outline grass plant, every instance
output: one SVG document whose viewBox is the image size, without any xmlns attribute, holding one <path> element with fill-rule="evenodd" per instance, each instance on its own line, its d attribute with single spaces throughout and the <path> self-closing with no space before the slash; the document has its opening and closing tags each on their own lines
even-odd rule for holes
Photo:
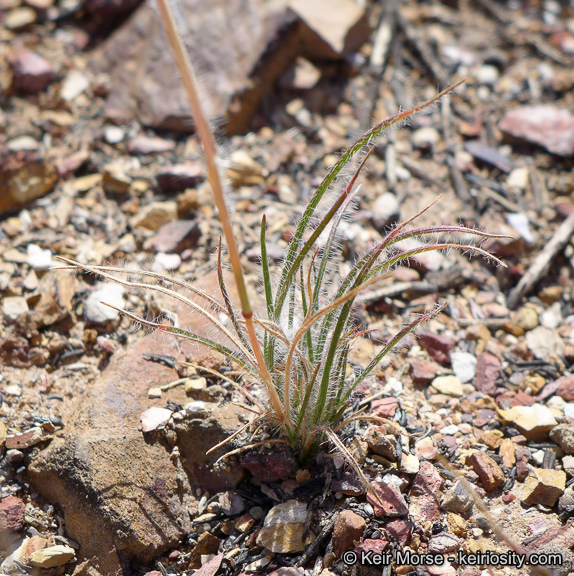
<svg viewBox="0 0 574 576">
<path fill-rule="evenodd" d="M 282 263 L 278 281 L 273 281 L 266 248 L 266 216 L 262 217 L 260 238 L 261 258 L 261 276 L 266 305 L 264 310 L 254 311 L 249 298 L 231 218 L 225 200 L 223 184 L 215 141 L 198 96 L 197 81 L 189 56 L 183 45 L 167 0 L 158 0 L 158 5 L 190 103 L 197 132 L 204 148 L 207 173 L 222 225 L 240 306 L 239 312 L 233 307 L 223 272 L 221 240 L 219 246 L 218 273 L 221 296 L 217 297 L 167 275 L 144 271 L 132 271 L 119 267 L 86 265 L 61 258 L 70 266 L 94 273 L 129 287 L 156 291 L 170 296 L 195 310 L 218 332 L 220 337 L 208 338 L 166 323 L 149 321 L 123 310 L 119 311 L 139 323 L 217 351 L 242 369 L 264 388 L 266 400 L 262 401 L 242 388 L 245 409 L 256 413 L 255 422 L 273 425 L 282 440 L 287 442 L 305 459 L 326 439 L 350 459 L 348 452 L 336 433 L 355 420 L 381 420 L 352 410 L 352 394 L 405 336 L 438 314 L 443 307 L 437 305 L 403 326 L 362 371 L 349 371 L 348 357 L 354 341 L 363 335 L 352 325 L 351 314 L 357 295 L 386 278 L 394 267 L 424 252 L 454 248 L 500 262 L 476 243 L 438 241 L 439 237 L 450 236 L 481 239 L 498 236 L 461 226 L 444 225 L 416 227 L 413 223 L 428 207 L 391 229 L 385 237 L 352 265 L 350 272 L 333 283 L 330 265 L 341 250 L 336 236 L 343 216 L 356 194 L 356 182 L 380 134 L 435 103 L 458 86 L 460 82 L 444 90 L 428 101 L 384 119 L 349 146 L 329 171 L 312 196 L 299 222 Z M 320 208 L 328 199 L 328 193 L 345 168 L 354 163 L 358 164 L 349 180 L 324 212 Z M 412 238 L 432 240 L 415 248 L 401 250 L 401 242 Z M 157 283 L 133 281 L 134 275 L 149 277 Z"/>
</svg>

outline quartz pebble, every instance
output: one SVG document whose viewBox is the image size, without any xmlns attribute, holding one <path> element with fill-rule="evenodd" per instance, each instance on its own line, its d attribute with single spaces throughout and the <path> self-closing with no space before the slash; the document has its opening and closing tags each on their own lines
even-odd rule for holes
<svg viewBox="0 0 574 576">
<path fill-rule="evenodd" d="M 118 311 L 105 304 L 108 304 L 123 309 L 125 305 L 124 300 L 124 295 L 125 291 L 123 286 L 109 282 L 97 283 L 95 290 L 90 294 L 86 300 L 84 308 L 84 316 L 87 321 L 95 323 L 103 323 L 117 319 L 119 315 Z"/>
<path fill-rule="evenodd" d="M 463 384 L 472 381 L 476 375 L 477 365 L 477 358 L 472 354 L 464 352 L 455 352 L 451 354 L 452 366 L 456 376 Z"/>
<path fill-rule="evenodd" d="M 432 381 L 432 385 L 439 393 L 455 397 L 462 397 L 464 393 L 460 379 L 455 376 L 448 375 L 446 376 L 440 376 L 436 378 Z"/>
<path fill-rule="evenodd" d="M 164 408 L 156 407 L 152 407 L 145 411 L 141 416 L 142 432 L 150 432 L 165 427 L 172 415 L 172 411 Z"/>
</svg>

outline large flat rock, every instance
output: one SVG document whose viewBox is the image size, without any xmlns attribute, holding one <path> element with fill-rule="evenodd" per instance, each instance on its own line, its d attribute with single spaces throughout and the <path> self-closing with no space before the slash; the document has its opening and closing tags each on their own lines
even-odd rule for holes
<svg viewBox="0 0 574 576">
<path fill-rule="evenodd" d="M 195 489 L 208 482 L 209 489 L 234 487 L 243 475 L 240 469 L 214 471 L 210 464 L 224 452 L 225 448 L 207 458 L 204 452 L 237 429 L 244 419 L 240 409 L 229 404 L 218 407 L 212 403 L 206 417 L 187 418 L 177 423 L 177 429 L 144 435 L 139 429 L 141 413 L 153 406 L 165 407 L 168 400 L 182 405 L 189 401 L 182 386 L 166 391 L 161 399 L 148 399 L 147 392 L 149 388 L 166 384 L 179 378 L 175 370 L 159 363 L 145 361 L 143 354 L 177 355 L 174 340 L 154 332 L 116 354 L 101 376 L 85 395 L 78 410 L 66 425 L 65 431 L 34 459 L 29 468 L 31 483 L 45 499 L 61 508 L 64 513 L 67 534 L 80 543 L 80 563 L 76 574 L 127 575 L 131 561 L 147 565 L 160 554 L 176 546 L 191 530 L 190 516 L 196 512 Z M 181 458 L 170 457 L 176 443 L 180 450 Z"/>
</svg>

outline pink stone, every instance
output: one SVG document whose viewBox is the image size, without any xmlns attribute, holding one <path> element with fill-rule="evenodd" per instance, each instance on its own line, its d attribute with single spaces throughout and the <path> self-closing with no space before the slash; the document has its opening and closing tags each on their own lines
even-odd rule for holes
<svg viewBox="0 0 574 576">
<path fill-rule="evenodd" d="M 476 388 L 481 392 L 492 396 L 495 395 L 497 389 L 496 382 L 500 374 L 501 368 L 501 363 L 495 356 L 487 352 L 485 352 L 477 356 L 477 373 L 475 383 Z"/>
<path fill-rule="evenodd" d="M 12 53 L 8 58 L 14 74 L 14 81 L 17 90 L 29 93 L 36 93 L 45 89 L 53 79 L 54 75 L 54 71 L 50 63 L 44 58 L 35 52 L 24 49 L 19 49 Z"/>
<path fill-rule="evenodd" d="M 563 156 L 574 156 L 574 116 L 566 110 L 549 105 L 538 105 L 536 106 L 525 106 L 506 112 L 499 124 L 500 130 L 514 137 L 542 146 L 552 153 Z"/>
<path fill-rule="evenodd" d="M 25 504 L 22 500 L 14 496 L 8 496 L 0 501 L 0 533 L 7 531 L 11 531 L 16 532 L 22 530 L 24 523 Z"/>
</svg>

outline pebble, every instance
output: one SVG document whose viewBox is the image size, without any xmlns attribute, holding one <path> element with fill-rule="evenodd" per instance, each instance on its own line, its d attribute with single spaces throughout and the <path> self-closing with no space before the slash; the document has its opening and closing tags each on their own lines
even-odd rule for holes
<svg viewBox="0 0 574 576">
<path fill-rule="evenodd" d="M 201 231 L 196 220 L 174 220 L 163 225 L 152 239 L 151 243 L 154 251 L 168 253 L 181 253 L 186 249 L 194 247 L 201 234 Z"/>
<path fill-rule="evenodd" d="M 419 460 L 417 456 L 409 453 L 402 453 L 401 459 L 399 468 L 401 472 L 408 474 L 417 474 L 420 468 L 420 464 Z"/>
<path fill-rule="evenodd" d="M 574 403 L 567 403 L 564 407 L 564 416 L 567 420 L 571 420 L 574 421 Z"/>
<path fill-rule="evenodd" d="M 434 362 L 426 360 L 416 360 L 411 363 L 411 376 L 414 383 L 425 385 L 430 383 L 436 376 L 439 369 L 439 366 Z"/>
<path fill-rule="evenodd" d="M 306 504 L 295 500 L 290 500 L 272 508 L 265 518 L 264 524 L 256 538 L 257 544 L 275 553 L 288 553 L 303 552 L 307 543 L 303 539 L 306 521 L 308 513 Z"/>
<path fill-rule="evenodd" d="M 90 83 L 87 77 L 81 72 L 77 70 L 71 70 L 62 82 L 60 90 L 60 95 L 64 101 L 70 102 L 74 100 L 89 88 Z"/>
<path fill-rule="evenodd" d="M 19 31 L 29 27 L 35 23 L 37 18 L 36 13 L 32 8 L 26 7 L 21 7 L 12 10 L 7 13 L 4 19 L 4 25 L 8 30 Z"/>
<path fill-rule="evenodd" d="M 570 455 L 574 454 L 574 425 L 570 424 L 561 424 L 553 428 L 549 435 L 551 440 L 557 443 L 563 450 L 566 454 Z"/>
<path fill-rule="evenodd" d="M 28 244 L 27 249 L 27 254 L 26 263 L 35 270 L 45 270 L 58 264 L 56 261 L 52 260 L 52 252 L 48 249 L 43 249 L 39 246 L 35 244 Z"/>
<path fill-rule="evenodd" d="M 542 326 L 538 326 L 538 327 L 526 333 L 526 340 L 528 349 L 533 353 L 536 358 L 544 360 L 553 355 L 557 354 L 559 355 L 563 353 L 564 347 L 564 343 L 562 339 L 555 330 L 550 330 Z"/>
<path fill-rule="evenodd" d="M 20 49 L 9 55 L 8 59 L 14 75 L 15 88 L 20 91 L 32 94 L 45 90 L 54 78 L 54 71 L 49 61 L 33 51 L 24 49 Z"/>
<path fill-rule="evenodd" d="M 24 526 L 25 506 L 24 502 L 21 499 L 14 496 L 9 496 L 0 500 L 0 533 L 8 531 L 14 532 L 18 532 L 22 530 Z"/>
<path fill-rule="evenodd" d="M 506 112 L 499 123 L 500 130 L 512 136 L 541 146 L 555 154 L 567 157 L 574 155 L 574 116 L 567 109 L 561 109 L 551 105 L 538 105 L 534 106 L 523 106 Z"/>
<path fill-rule="evenodd" d="M 446 376 L 441 376 L 437 377 L 432 381 L 432 385 L 439 393 L 454 397 L 462 397 L 464 393 L 461 381 L 457 376 L 448 375 Z"/>
<path fill-rule="evenodd" d="M 567 375 L 560 378 L 551 385 L 556 387 L 556 394 L 568 402 L 574 401 L 574 375 Z"/>
<path fill-rule="evenodd" d="M 432 554 L 443 554 L 457 550 L 461 546 L 461 541 L 455 536 L 447 532 L 443 532 L 438 534 L 431 536 L 428 546 L 428 552 Z"/>
<path fill-rule="evenodd" d="M 14 296 L 10 297 L 4 297 L 2 300 L 2 313 L 5 318 L 11 322 L 15 322 L 20 315 L 29 312 L 29 307 L 26 298 L 18 296 Z"/>
<path fill-rule="evenodd" d="M 174 201 L 159 202 L 155 201 L 148 204 L 140 209 L 130 220 L 130 225 L 134 228 L 144 228 L 155 231 L 159 230 L 163 225 L 177 218 L 177 203 Z"/>
<path fill-rule="evenodd" d="M 559 302 L 555 302 L 540 315 L 540 324 L 546 328 L 553 330 L 560 326 L 562 322 L 563 318 L 561 303 Z"/>
<path fill-rule="evenodd" d="M 477 358 L 472 354 L 465 352 L 454 352 L 451 356 L 451 363 L 456 376 L 462 384 L 472 381 L 476 375 L 477 365 Z"/>
<path fill-rule="evenodd" d="M 227 491 L 220 494 L 218 500 L 221 507 L 221 511 L 227 516 L 235 516 L 241 514 L 245 510 L 246 506 L 245 499 L 238 494 L 234 492 Z"/>
<path fill-rule="evenodd" d="M 364 518 L 350 510 L 344 510 L 337 516 L 333 530 L 332 541 L 333 549 L 336 556 L 339 557 L 345 552 L 353 547 L 355 541 L 357 541 L 361 538 L 366 527 L 366 522 Z"/>
<path fill-rule="evenodd" d="M 373 223 L 374 227 L 380 232 L 384 231 L 385 228 L 394 224 L 400 219 L 401 210 L 400 209 L 400 204 L 395 194 L 388 192 L 378 197 L 373 204 L 371 211 Z"/>
<path fill-rule="evenodd" d="M 532 232 L 530 226 L 529 219 L 525 214 L 520 212 L 521 213 L 507 213 L 505 217 L 508 223 L 527 243 L 531 244 L 535 242 L 536 238 Z"/>
<path fill-rule="evenodd" d="M 195 186 L 203 175 L 204 171 L 201 163 L 192 163 L 180 164 L 162 167 L 156 175 L 157 182 L 162 191 L 171 193 L 180 192 L 184 190 Z"/>
<path fill-rule="evenodd" d="M 519 190 L 525 190 L 528 186 L 530 178 L 529 168 L 526 166 L 521 166 L 523 167 L 518 167 L 512 170 L 508 176 L 506 184 L 510 188 L 515 188 Z"/>
<path fill-rule="evenodd" d="M 45 569 L 63 566 L 71 560 L 75 555 L 74 549 L 68 546 L 62 545 L 55 545 L 39 550 L 34 551 L 30 556 L 29 563 L 32 567 Z"/>
<path fill-rule="evenodd" d="M 85 302 L 84 309 L 84 317 L 88 322 L 99 323 L 116 320 L 119 315 L 118 311 L 103 304 L 108 303 L 119 308 L 123 309 L 125 305 L 124 298 L 125 290 L 123 286 L 109 282 L 105 282 L 96 284 L 95 290 L 88 296 Z"/>
<path fill-rule="evenodd" d="M 539 324 L 539 320 L 537 312 L 533 308 L 528 306 L 524 306 L 517 311 L 512 320 L 514 324 L 520 328 L 525 332 L 535 329 Z"/>
<path fill-rule="evenodd" d="M 476 451 L 467 458 L 467 464 L 470 464 L 478 476 L 485 489 L 489 492 L 503 485 L 505 481 L 505 477 L 504 474 L 496 462 L 486 454 L 482 452 Z"/>
<path fill-rule="evenodd" d="M 574 456 L 564 456 L 562 459 L 562 465 L 564 469 L 570 476 L 574 476 Z"/>
<path fill-rule="evenodd" d="M 186 413 L 190 417 L 203 417 L 209 414 L 209 410 L 205 402 L 201 401 L 193 401 L 186 404 L 184 408 Z"/>
<path fill-rule="evenodd" d="M 431 127 L 424 127 L 416 130 L 412 133 L 411 138 L 413 144 L 416 148 L 426 150 L 434 148 L 438 143 L 440 139 L 440 134 L 435 128 Z"/>
<path fill-rule="evenodd" d="M 372 486 L 378 498 L 374 496 L 371 492 L 367 492 L 367 499 L 374 509 L 374 513 L 376 517 L 390 517 L 405 516 L 409 514 L 409 509 L 399 489 L 393 484 L 389 484 L 385 482 L 373 482 Z"/>
<path fill-rule="evenodd" d="M 163 252 L 158 252 L 154 258 L 152 263 L 151 270 L 154 272 L 160 272 L 168 270 L 177 270 L 180 266 L 182 262 L 181 256 L 178 254 L 167 254 Z"/>
<path fill-rule="evenodd" d="M 440 433 L 447 436 L 452 436 L 456 434 L 456 433 L 460 431 L 458 426 L 453 424 L 451 424 L 440 429 Z"/>
<path fill-rule="evenodd" d="M 516 406 L 507 410 L 500 410 L 499 413 L 504 420 L 513 424 L 524 436 L 530 440 L 543 440 L 547 438 L 548 434 L 557 423 L 554 417 L 548 408 L 541 404 L 534 404 L 531 406 Z"/>
<path fill-rule="evenodd" d="M 492 65 L 485 64 L 479 67 L 476 71 L 474 75 L 478 83 L 486 85 L 492 87 L 494 87 L 498 81 L 499 77 L 499 72 L 498 68 Z"/>
<path fill-rule="evenodd" d="M 133 154 L 149 155 L 150 154 L 157 154 L 170 151 L 175 149 L 175 142 L 172 140 L 165 139 L 158 137 L 149 137 L 141 134 L 131 139 L 128 145 L 128 151 Z"/>
<path fill-rule="evenodd" d="M 523 494 L 521 499 L 524 504 L 528 506 L 539 504 L 552 507 L 565 490 L 566 476 L 566 472 L 550 469 L 537 469 L 532 470 L 525 481 Z"/>
<path fill-rule="evenodd" d="M 441 499 L 441 509 L 455 513 L 462 514 L 471 508 L 474 502 L 472 498 L 465 489 L 461 482 L 457 482 L 455 485 L 444 493 Z"/>
<path fill-rule="evenodd" d="M 116 162 L 105 165 L 102 174 L 102 184 L 105 191 L 109 194 L 116 194 L 120 195 L 125 194 L 129 191 L 131 183 L 131 178 L 125 173 L 124 168 L 121 164 Z"/>
<path fill-rule="evenodd" d="M 161 388 L 157 387 L 153 387 L 148 390 L 148 398 L 152 399 L 157 398 L 161 398 L 162 396 L 162 392 Z"/>
<path fill-rule="evenodd" d="M 11 384 L 7 386 L 6 386 L 4 390 L 4 394 L 5 393 L 12 396 L 19 397 L 22 395 L 22 388 L 20 385 L 16 384 Z"/>
<path fill-rule="evenodd" d="M 107 126 L 104 130 L 104 138 L 108 144 L 117 144 L 123 141 L 125 137 L 125 133 L 123 129 L 117 126 Z"/>
<path fill-rule="evenodd" d="M 42 429 L 37 426 L 16 434 L 7 436 L 6 441 L 6 446 L 9 450 L 14 449 L 25 449 L 41 442 L 44 438 L 44 433 Z"/>
<path fill-rule="evenodd" d="M 153 407 L 142 413 L 140 420 L 142 425 L 142 431 L 145 433 L 157 430 L 165 427 L 172 415 L 172 411 L 165 408 Z"/>
<path fill-rule="evenodd" d="M 438 453 L 438 448 L 434 444 L 432 438 L 428 437 L 415 443 L 415 454 L 419 459 L 423 459 L 430 460 L 434 459 Z"/>
</svg>

